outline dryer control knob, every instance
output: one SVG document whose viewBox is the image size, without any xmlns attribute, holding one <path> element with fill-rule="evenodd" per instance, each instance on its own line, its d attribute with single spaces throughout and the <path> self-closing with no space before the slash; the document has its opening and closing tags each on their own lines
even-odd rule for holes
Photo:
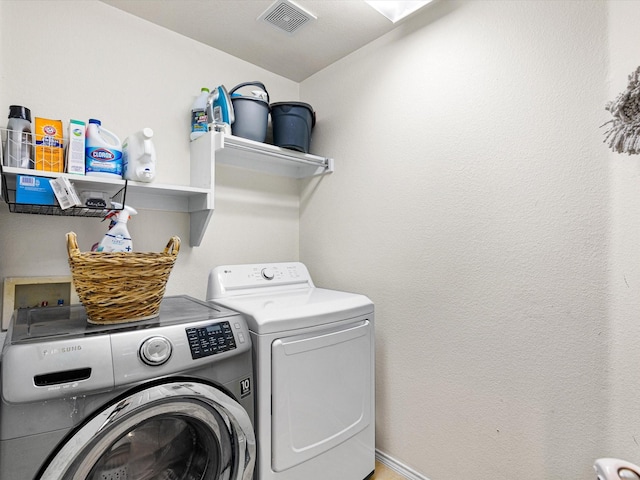
<svg viewBox="0 0 640 480">
<path fill-rule="evenodd" d="M 172 344 L 167 338 L 160 336 L 156 336 L 145 339 L 141 346 L 139 353 L 141 360 L 146 364 L 152 366 L 158 366 L 167 362 L 172 354 Z"/>
<path fill-rule="evenodd" d="M 273 280 L 273 279 L 275 276 L 273 269 L 269 268 L 263 268 L 261 272 L 262 275 L 264 279 L 269 280 Z"/>
</svg>

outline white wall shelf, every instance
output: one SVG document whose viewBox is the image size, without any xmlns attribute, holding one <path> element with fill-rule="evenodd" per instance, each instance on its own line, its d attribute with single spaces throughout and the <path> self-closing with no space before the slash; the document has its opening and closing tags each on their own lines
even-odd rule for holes
<svg viewBox="0 0 640 480">
<path fill-rule="evenodd" d="M 3 197 L 12 212 L 54 215 L 103 216 L 107 211 L 80 207 L 63 211 L 58 206 L 45 206 L 18 204 L 15 198 L 17 175 L 26 175 L 47 178 L 67 177 L 75 186 L 77 191 L 100 191 L 137 208 L 190 213 L 190 231 L 189 246 L 200 246 L 214 210 L 215 163 L 253 170 L 273 175 L 302 178 L 333 173 L 333 159 L 299 152 L 217 132 L 209 132 L 191 143 L 191 165 L 190 186 L 183 186 L 127 181 L 115 178 L 77 175 L 11 167 L 1 167 Z"/>
<path fill-rule="evenodd" d="M 196 163 L 203 163 L 201 159 L 205 158 L 215 163 L 253 170 L 273 175 L 297 178 L 303 178 L 331 173 L 334 171 L 334 159 L 295 151 L 239 137 L 218 132 L 210 132 L 194 140 L 191 144 L 192 165 L 196 157 Z"/>
<path fill-rule="evenodd" d="M 213 186 L 201 177 L 197 186 L 180 186 L 151 183 L 143 183 L 103 177 L 77 175 L 11 167 L 2 167 L 4 200 L 9 204 L 10 210 L 19 213 L 30 213 L 54 215 L 102 216 L 104 211 L 84 208 L 76 208 L 67 212 L 52 206 L 29 206 L 16 203 L 15 195 L 17 175 L 26 175 L 47 178 L 67 177 L 74 185 L 77 191 L 102 191 L 113 197 L 126 187 L 124 194 L 126 198 L 126 203 L 139 208 L 166 211 L 185 212 L 190 214 L 190 234 L 189 245 L 194 246 L 200 245 L 213 211 Z"/>
</svg>

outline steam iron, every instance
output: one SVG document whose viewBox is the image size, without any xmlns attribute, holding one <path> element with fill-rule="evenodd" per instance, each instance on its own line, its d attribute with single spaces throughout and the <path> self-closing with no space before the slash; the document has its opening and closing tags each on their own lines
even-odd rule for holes
<svg viewBox="0 0 640 480">
<path fill-rule="evenodd" d="M 227 134 L 231 134 L 231 126 L 235 120 L 233 106 L 229 95 L 224 85 L 220 85 L 213 89 L 207 99 L 206 111 L 210 122 L 211 130 L 222 132 Z"/>
<path fill-rule="evenodd" d="M 640 468 L 632 463 L 622 460 L 614 458 L 600 458 L 595 461 L 594 468 L 596 471 L 598 480 L 640 480 Z"/>
</svg>

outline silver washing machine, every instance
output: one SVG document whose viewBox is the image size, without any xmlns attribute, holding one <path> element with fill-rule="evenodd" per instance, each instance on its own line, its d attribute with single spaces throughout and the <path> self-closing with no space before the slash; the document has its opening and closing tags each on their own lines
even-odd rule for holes
<svg viewBox="0 0 640 480">
<path fill-rule="evenodd" d="M 182 480 L 200 479 L 223 480 L 251 480 L 257 451 L 252 422 L 254 410 L 251 339 L 244 319 L 235 312 L 184 296 L 164 298 L 157 318 L 136 323 L 113 325 L 89 325 L 82 305 L 18 310 L 11 323 L 0 359 L 1 376 L 0 429 L 0 479 L 5 480 Z"/>
<path fill-rule="evenodd" d="M 242 313 L 245 317 L 251 334 L 256 376 L 256 434 L 258 446 L 257 480 L 362 480 L 372 475 L 375 465 L 374 362 L 374 304 L 364 295 L 315 287 L 306 267 L 298 262 L 220 266 L 213 269 L 209 277 L 207 300 Z"/>
</svg>

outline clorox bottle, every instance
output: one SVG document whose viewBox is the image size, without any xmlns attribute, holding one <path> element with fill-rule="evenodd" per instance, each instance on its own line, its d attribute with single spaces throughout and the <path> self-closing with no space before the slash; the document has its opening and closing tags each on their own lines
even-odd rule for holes
<svg viewBox="0 0 640 480">
<path fill-rule="evenodd" d="M 100 120 L 90 119 L 86 134 L 85 159 L 85 175 L 98 176 L 117 178 L 122 178 L 123 171 L 122 148 L 122 143 L 116 135 L 102 127 Z"/>
</svg>

